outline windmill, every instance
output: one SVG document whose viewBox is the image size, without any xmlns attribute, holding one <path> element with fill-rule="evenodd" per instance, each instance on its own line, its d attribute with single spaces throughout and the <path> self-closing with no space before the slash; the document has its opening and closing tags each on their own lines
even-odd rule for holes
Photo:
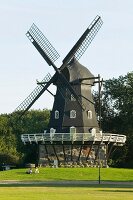
<svg viewBox="0 0 133 200">
<path fill-rule="evenodd" d="M 100 16 L 96 16 L 96 17 L 63 60 L 62 65 L 58 68 L 56 67 L 55 62 L 59 57 L 58 53 L 48 40 L 38 28 L 34 23 L 26 34 L 26 35 L 31 42 L 47 63 L 48 65 L 53 67 L 56 73 L 52 76 L 48 73 L 42 81 L 37 83 L 39 84 L 28 97 L 17 107 L 15 111 L 19 111 L 22 115 L 31 108 L 31 107 L 44 92 L 47 91 L 52 94 L 49 90 L 49 85 L 54 84 L 57 88 L 56 93 L 54 96 L 54 102 L 52 110 L 48 127 L 44 134 L 30 135 L 22 134 L 22 140 L 24 143 L 34 141 L 38 142 L 41 149 L 42 145 L 45 149 L 45 155 L 50 163 L 51 158 L 48 156 L 53 154 L 57 159 L 59 163 L 60 161 L 58 154 L 61 154 L 61 148 L 63 153 L 64 161 L 69 160 L 73 161 L 73 151 L 76 151 L 77 157 L 78 162 L 81 157 L 82 150 L 86 151 L 86 161 L 88 158 L 94 143 L 94 140 L 89 140 L 95 132 L 100 133 L 93 100 L 91 91 L 91 87 L 96 83 L 95 79 L 98 79 L 99 84 L 99 88 L 101 87 L 100 82 L 101 82 L 99 77 L 94 77 L 92 73 L 85 67 L 78 62 L 81 57 L 87 49 L 90 44 L 103 24 L 102 20 Z M 100 138 L 97 143 L 97 147 L 96 160 L 102 140 L 101 138 Z M 73 146 L 74 140 L 78 146 L 74 149 Z M 67 145 L 65 150 L 64 141 Z M 53 153 L 51 153 L 51 146 L 53 150 Z M 88 149 L 88 144 L 90 145 Z"/>
<path fill-rule="evenodd" d="M 58 69 L 54 62 L 59 58 L 59 54 L 47 39 L 38 28 L 34 23 L 26 34 L 29 39 L 32 43 L 48 64 L 48 65 L 53 67 L 56 73 L 52 76 L 48 73 L 42 81 L 37 83 L 39 84 L 32 93 L 17 107 L 15 111 L 21 111 L 22 116 L 46 90 L 50 92 L 48 88 L 52 84 L 56 85 L 57 87 L 54 103 L 50 119 L 49 128 L 52 127 L 58 132 L 69 132 L 69 128 L 72 126 L 77 126 L 77 132 L 85 132 L 94 127 L 98 129 L 98 124 L 96 118 L 93 99 L 92 100 L 91 87 L 94 83 L 95 80 L 94 77 L 88 69 L 81 65 L 78 61 L 84 53 L 102 25 L 102 21 L 100 16 L 97 16 L 83 34 L 74 46 L 66 56 L 63 61 L 62 65 Z M 89 88 L 86 92 L 86 87 L 88 85 Z M 93 114 L 93 119 L 91 118 Z"/>
</svg>

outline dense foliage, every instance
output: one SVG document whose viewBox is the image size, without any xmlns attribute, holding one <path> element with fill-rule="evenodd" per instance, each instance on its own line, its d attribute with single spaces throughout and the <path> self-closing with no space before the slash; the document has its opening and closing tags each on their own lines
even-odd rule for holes
<svg viewBox="0 0 133 200">
<path fill-rule="evenodd" d="M 32 110 L 27 112 L 24 116 L 20 118 L 20 113 L 14 113 L 7 115 L 8 114 L 2 115 L 0 115 L 0 163 L 1 163 L 22 164 L 26 162 L 35 162 L 37 159 L 37 151 L 38 153 L 37 145 L 28 145 L 24 145 L 21 141 L 21 134 L 26 134 L 43 132 L 46 128 L 48 124 L 50 112 L 49 110 L 42 110 L 44 111 L 38 110 Z"/>
<path fill-rule="evenodd" d="M 133 167 L 133 72 L 131 72 L 124 76 L 119 76 L 119 78 L 115 78 L 105 81 L 102 94 L 102 98 L 101 115 L 102 115 L 101 122 L 102 128 L 105 132 L 109 132 L 114 133 L 123 134 L 127 136 L 127 140 L 126 145 L 122 148 L 118 148 L 112 156 L 113 161 L 112 165 L 123 167 Z M 98 112 L 99 114 L 98 107 L 98 95 L 96 92 L 94 96 L 95 97 L 97 114 Z"/>
<path fill-rule="evenodd" d="M 115 79 L 115 78 L 105 81 L 103 89 L 101 112 L 102 116 L 101 121 L 102 129 L 106 132 L 125 134 L 127 137 L 127 141 L 125 146 L 121 148 L 116 149 L 115 153 L 112 156 L 110 162 L 112 166 L 123 167 L 133 167 L 133 71 L 124 76 L 120 76 L 119 78 Z M 20 134 L 31 133 L 36 133 L 43 132 L 46 128 L 48 124 L 50 113 L 47 109 L 42 111 L 40 110 L 33 110 L 29 111 L 20 119 L 20 113 L 4 114 L 0 114 L 0 163 L 4 163 L 21 164 L 28 162 L 34 162 L 37 160 L 38 146 L 34 144 L 35 145 L 24 145 L 21 141 Z M 99 113 L 98 98 L 98 94 L 95 92 L 94 97 L 96 108 L 96 112 Z"/>
</svg>

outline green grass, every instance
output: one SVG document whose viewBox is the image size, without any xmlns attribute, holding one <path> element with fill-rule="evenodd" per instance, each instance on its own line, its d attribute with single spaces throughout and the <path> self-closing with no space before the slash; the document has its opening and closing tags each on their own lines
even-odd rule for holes
<svg viewBox="0 0 133 200">
<path fill-rule="evenodd" d="M 115 185 L 117 184 L 106 185 L 102 184 L 100 185 L 96 185 L 88 184 L 88 186 L 79 186 L 81 185 L 76 186 L 72 185 L 73 186 L 55 185 L 50 185 L 46 187 L 43 183 L 39 184 L 35 181 L 48 181 L 52 180 L 56 181 L 65 180 L 98 180 L 98 168 L 40 168 L 40 174 L 26 174 L 26 169 L 15 169 L 7 171 L 0 171 L 0 180 L 11 180 L 28 181 L 32 181 L 26 185 L 22 183 L 18 184 L 13 184 L 11 183 L 6 185 L 4 184 L 0 184 L 0 200 L 30 200 L 28 199 L 37 200 L 56 200 L 54 199 L 62 200 L 66 200 L 70 199 L 75 200 L 89 200 L 87 199 L 96 200 L 122 200 L 124 199 L 129 200 L 133 200 L 133 184 L 127 185 L 129 184 Z M 133 170 L 129 169 L 101 168 L 101 180 L 120 181 L 133 181 Z"/>
<path fill-rule="evenodd" d="M 26 174 L 26 169 L 15 169 L 7 171 L 0 171 L 0 180 L 14 180 L 29 181 L 27 180 L 33 181 L 37 181 L 56 180 L 56 181 L 63 180 L 98 180 L 98 168 L 40 168 L 40 173 L 38 174 Z M 101 168 L 100 172 L 101 176 L 101 180 L 118 181 L 133 181 L 133 170 L 131 169 L 126 169 L 106 168 Z"/>
<path fill-rule="evenodd" d="M 132 200 L 133 198 L 133 188 L 91 188 L 87 187 L 81 188 L 82 187 L 77 188 L 67 187 L 58 187 L 60 188 L 54 187 L 21 187 L 17 188 L 13 187 L 4 187 L 0 188 L 0 200 L 30 200 L 28 199 L 37 200 L 57 200 L 55 199 L 62 200 L 69 200 L 67 199 L 74 200 L 121 200 L 125 199 L 128 200 Z"/>
</svg>

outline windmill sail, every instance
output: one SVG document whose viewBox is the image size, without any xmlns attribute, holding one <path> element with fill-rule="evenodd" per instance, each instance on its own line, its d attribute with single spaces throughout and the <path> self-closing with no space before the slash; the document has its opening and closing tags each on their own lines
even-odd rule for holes
<svg viewBox="0 0 133 200">
<path fill-rule="evenodd" d="M 60 56 L 56 50 L 44 35 L 34 23 L 33 23 L 31 27 L 27 33 L 26 34 L 29 39 L 37 49 L 49 65 L 53 65 L 51 64 L 54 63 Z"/>
<path fill-rule="evenodd" d="M 100 16 L 96 16 L 96 17 L 92 22 L 90 25 L 83 34 L 74 46 L 67 55 L 64 59 L 63 61 L 63 65 L 61 67 L 61 71 L 65 66 L 65 64 L 69 63 L 73 58 L 73 57 L 77 59 L 75 60 L 79 60 L 86 50 L 94 38 L 101 27 L 103 23 L 101 18 Z"/>
<path fill-rule="evenodd" d="M 58 53 L 48 40 L 37 27 L 34 23 L 29 30 L 26 35 L 28 35 L 27 36 L 39 52 L 43 57 L 48 64 L 53 66 L 53 67 L 58 75 L 58 77 L 62 82 L 63 83 L 67 86 L 68 90 L 73 94 L 79 105 L 82 109 L 83 105 L 82 106 L 81 101 L 73 89 L 70 84 L 62 73 L 60 73 L 60 70 L 55 66 L 54 61 L 58 59 L 59 55 Z"/>
<path fill-rule="evenodd" d="M 46 84 L 44 86 L 40 85 L 37 86 L 25 100 L 15 109 L 15 112 L 20 111 L 21 111 L 23 115 L 34 103 L 42 94 L 47 88 L 51 83 L 53 80 L 51 82 L 51 76 L 49 72 L 42 81 L 43 82 Z"/>
</svg>

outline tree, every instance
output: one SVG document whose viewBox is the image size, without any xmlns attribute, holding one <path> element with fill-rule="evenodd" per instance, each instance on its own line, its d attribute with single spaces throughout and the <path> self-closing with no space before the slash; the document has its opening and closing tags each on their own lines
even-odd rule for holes
<svg viewBox="0 0 133 200">
<path fill-rule="evenodd" d="M 17 164 L 19 161 L 19 152 L 18 154 L 17 149 L 16 147 L 17 141 L 15 136 L 12 132 L 12 128 L 9 125 L 8 115 L 1 115 L 0 118 L 0 163 L 7 163 L 7 162 L 11 164 Z"/>
<path fill-rule="evenodd" d="M 37 158 L 37 154 L 38 146 L 34 144 L 35 145 L 24 145 L 21 140 L 21 134 L 32 134 L 42 132 L 44 132 L 44 129 L 46 129 L 48 125 L 50 112 L 50 111 L 46 109 L 42 111 L 40 110 L 34 110 L 28 111 L 21 119 L 20 117 L 20 113 L 15 112 L 11 114 L 7 115 L 0 115 L 0 162 L 11 162 L 11 161 L 15 164 L 21 164 L 27 162 L 35 162 Z"/>
<path fill-rule="evenodd" d="M 46 109 L 42 111 L 40 110 L 34 110 L 28 111 L 25 115 L 20 118 L 20 113 L 13 113 L 10 117 L 10 122 L 12 129 L 12 130 L 15 134 L 17 138 L 18 143 L 17 146 L 17 151 L 21 153 L 22 155 L 22 163 L 31 162 L 35 162 L 37 159 L 38 145 L 35 144 L 31 145 L 24 145 L 21 140 L 21 135 L 24 134 L 31 134 L 40 133 L 44 132 L 44 129 L 46 129 L 48 125 L 50 113 L 51 112 L 47 109 Z"/>
<path fill-rule="evenodd" d="M 102 130 L 114 133 L 124 134 L 127 136 L 127 140 L 126 145 L 124 148 L 120 149 L 116 152 L 115 153 L 113 157 L 115 160 L 115 164 L 127 167 L 132 166 L 133 168 L 133 153 L 132 155 L 133 149 L 133 72 L 131 72 L 124 76 L 120 76 L 117 78 L 115 78 L 105 81 L 103 90 L 102 107 Z M 96 105 L 98 105 L 97 103 L 98 96 L 97 94 L 93 95 L 95 96 Z M 98 113 L 98 106 L 96 108 Z"/>
</svg>

